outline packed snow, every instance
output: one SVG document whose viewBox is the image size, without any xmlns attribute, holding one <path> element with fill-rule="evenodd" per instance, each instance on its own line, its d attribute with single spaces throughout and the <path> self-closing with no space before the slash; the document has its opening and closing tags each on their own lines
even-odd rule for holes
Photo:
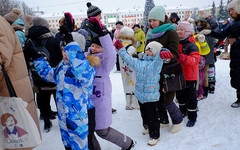
<svg viewBox="0 0 240 150">
<path fill-rule="evenodd" d="M 114 73 L 115 67 L 112 71 L 110 75 L 112 83 L 112 100 L 113 108 L 117 109 L 117 113 L 113 115 L 112 127 L 127 135 L 137 142 L 134 148 L 136 150 L 213 150 L 240 150 L 240 132 L 239 128 L 240 120 L 240 108 L 231 108 L 230 106 L 236 99 L 236 91 L 230 86 L 229 65 L 230 60 L 222 60 L 218 58 L 216 64 L 216 80 L 217 78 L 215 94 L 209 94 L 208 98 L 203 100 L 199 101 L 198 105 L 199 109 L 197 121 L 194 127 L 185 127 L 188 120 L 185 116 L 184 123 L 179 132 L 174 134 L 170 134 L 170 127 L 160 129 L 160 141 L 154 146 L 148 146 L 147 143 L 149 139 L 149 135 L 142 135 L 142 121 L 139 110 L 125 110 L 125 98 L 122 85 L 121 73 Z M 50 132 L 46 133 L 43 128 L 43 120 L 40 120 L 40 126 L 43 140 L 42 144 L 35 148 L 34 150 L 64 150 L 62 142 L 57 119 L 53 120 L 53 126 Z M 120 150 L 121 148 L 109 142 L 97 137 L 102 149 L 103 150 Z M 52 98 L 51 104 L 53 110 L 56 110 L 54 101 Z"/>
</svg>

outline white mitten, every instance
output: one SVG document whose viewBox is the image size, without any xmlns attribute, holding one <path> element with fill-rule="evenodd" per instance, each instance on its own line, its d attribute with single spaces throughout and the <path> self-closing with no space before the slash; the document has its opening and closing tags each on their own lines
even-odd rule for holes
<svg viewBox="0 0 240 150">
<path fill-rule="evenodd" d="M 211 30 L 207 29 L 205 29 L 201 31 L 200 34 L 207 35 L 211 33 Z"/>
<path fill-rule="evenodd" d="M 204 43 L 205 41 L 205 36 L 202 34 L 197 34 L 197 38 L 200 43 Z"/>
</svg>

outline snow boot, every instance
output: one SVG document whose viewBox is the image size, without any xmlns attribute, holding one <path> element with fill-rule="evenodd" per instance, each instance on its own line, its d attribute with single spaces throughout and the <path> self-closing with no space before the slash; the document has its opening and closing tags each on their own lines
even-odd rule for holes
<svg viewBox="0 0 240 150">
<path fill-rule="evenodd" d="M 189 120 L 186 125 L 188 127 L 193 127 L 197 121 L 195 120 Z"/>
<path fill-rule="evenodd" d="M 125 96 L 126 100 L 126 105 L 125 109 L 128 110 L 133 110 L 133 107 L 131 105 L 132 101 L 131 100 L 131 95 L 128 93 L 127 92 Z"/>
<path fill-rule="evenodd" d="M 170 127 L 169 126 L 169 122 L 168 118 L 160 118 L 160 128 Z"/>
<path fill-rule="evenodd" d="M 210 94 L 214 94 L 215 90 L 215 82 L 209 82 L 209 92 Z"/>
<path fill-rule="evenodd" d="M 237 101 L 232 104 L 231 107 L 236 108 L 240 107 L 240 91 L 237 90 L 237 99 L 238 97 Z"/>
<path fill-rule="evenodd" d="M 136 145 L 137 142 L 132 140 L 131 145 L 130 144 L 129 148 L 126 149 L 127 150 L 133 150 L 135 145 Z M 121 150 L 126 150 L 124 149 Z"/>
<path fill-rule="evenodd" d="M 149 134 L 149 129 L 144 127 L 143 131 L 142 129 L 142 134 L 144 135 Z"/>
<path fill-rule="evenodd" d="M 48 132 L 50 131 L 52 127 L 52 123 L 49 118 L 45 118 L 43 119 L 44 121 L 44 131 L 45 129 L 47 133 Z"/>
<path fill-rule="evenodd" d="M 157 144 L 160 139 L 161 138 L 153 139 L 155 138 L 150 138 L 149 142 L 148 140 L 148 145 L 153 146 Z"/>
<path fill-rule="evenodd" d="M 231 105 L 231 107 L 236 108 L 240 107 L 240 99 L 239 99 Z"/>
<path fill-rule="evenodd" d="M 135 109 L 139 110 L 140 108 L 138 101 L 138 100 L 135 96 L 134 94 L 130 96 L 131 100 L 132 104 L 131 102 L 131 106 L 134 110 Z"/>
<path fill-rule="evenodd" d="M 208 97 L 208 95 L 209 91 L 207 90 L 209 90 L 208 87 L 203 86 L 203 92 L 204 90 L 203 99 L 204 99 Z"/>
<path fill-rule="evenodd" d="M 118 111 L 116 109 L 112 108 L 112 114 L 114 114 Z"/>
<path fill-rule="evenodd" d="M 171 133 L 177 133 L 180 129 L 184 121 L 183 121 L 179 124 L 173 124 L 170 130 Z"/>
</svg>

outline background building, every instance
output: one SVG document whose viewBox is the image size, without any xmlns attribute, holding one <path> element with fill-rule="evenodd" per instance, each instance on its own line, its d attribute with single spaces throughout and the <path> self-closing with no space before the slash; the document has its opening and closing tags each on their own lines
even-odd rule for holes
<svg viewBox="0 0 240 150">
<path fill-rule="evenodd" d="M 112 27 L 114 27 L 116 22 L 118 21 L 122 21 L 124 24 L 124 26 L 132 27 L 134 24 L 138 24 L 142 25 L 143 23 L 143 18 L 144 8 L 135 8 L 137 9 L 118 10 L 120 9 L 107 11 L 102 11 L 102 19 L 101 21 L 110 31 Z M 198 8 L 177 7 L 176 7 L 174 8 L 166 8 L 166 15 L 169 17 L 173 12 L 177 13 L 180 19 L 182 20 L 184 19 L 184 15 L 186 11 L 190 11 L 190 14 L 194 13 L 198 11 Z M 42 16 L 43 17 L 48 20 L 49 24 L 50 24 L 50 28 L 59 28 L 59 21 L 63 15 L 64 13 L 60 14 L 50 14 Z M 81 12 L 75 13 L 73 12 L 72 14 L 75 20 L 75 23 L 77 26 L 79 28 L 86 17 L 87 17 L 86 12 Z"/>
</svg>

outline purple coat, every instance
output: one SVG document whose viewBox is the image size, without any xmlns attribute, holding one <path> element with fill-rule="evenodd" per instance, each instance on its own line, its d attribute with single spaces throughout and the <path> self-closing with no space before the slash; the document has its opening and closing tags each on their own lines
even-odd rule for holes
<svg viewBox="0 0 240 150">
<path fill-rule="evenodd" d="M 93 83 L 93 93 L 90 98 L 93 102 L 95 106 L 95 115 L 96 125 L 95 129 L 97 130 L 104 129 L 108 128 L 111 125 L 112 121 L 112 101 L 111 96 L 112 90 L 112 86 L 109 75 L 111 71 L 114 67 L 116 62 L 116 51 L 110 36 L 108 33 L 107 35 L 100 37 L 99 38 L 100 41 L 103 48 L 103 52 L 101 53 L 95 54 L 95 56 L 99 56 L 101 60 L 101 62 L 100 66 L 96 68 L 96 76 Z"/>
</svg>

